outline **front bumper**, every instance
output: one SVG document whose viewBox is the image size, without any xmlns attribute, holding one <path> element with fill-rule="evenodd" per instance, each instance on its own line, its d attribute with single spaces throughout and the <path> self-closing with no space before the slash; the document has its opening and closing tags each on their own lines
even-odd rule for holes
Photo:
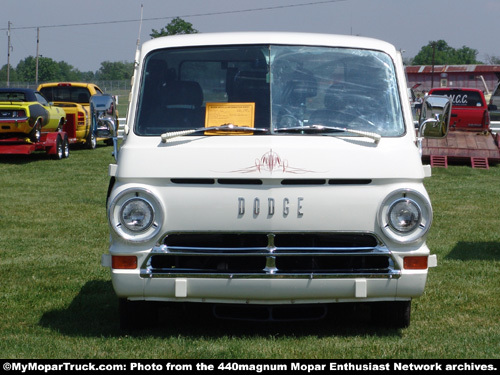
<svg viewBox="0 0 500 375">
<path fill-rule="evenodd" d="M 196 278 L 180 277 L 143 279 L 138 274 L 113 270 L 112 275 L 113 286 L 118 297 L 134 300 L 142 300 L 176 302 L 235 303 L 242 304 L 273 304 L 359 302 L 403 300 L 407 300 L 421 295 L 426 281 L 427 272 L 421 272 L 404 275 L 398 278 L 374 279 L 360 277 L 350 278 L 263 278 Z"/>
<path fill-rule="evenodd" d="M 112 278 L 115 291 L 119 297 L 135 300 L 252 304 L 286 304 L 384 301 L 413 298 L 422 295 L 426 283 L 427 269 L 409 270 L 402 268 L 404 254 L 393 253 L 372 234 L 337 234 L 315 233 L 301 234 L 285 233 L 240 235 L 216 234 L 194 235 L 180 234 L 166 237 L 149 252 L 138 254 L 138 268 L 130 270 L 112 268 Z M 424 245 L 418 250 L 410 254 L 429 258 L 428 266 L 436 266 L 435 256 L 428 257 L 429 249 Z M 103 265 L 111 265 L 110 256 L 103 257 Z M 227 244 L 223 247 L 213 245 L 210 241 Z"/>
</svg>

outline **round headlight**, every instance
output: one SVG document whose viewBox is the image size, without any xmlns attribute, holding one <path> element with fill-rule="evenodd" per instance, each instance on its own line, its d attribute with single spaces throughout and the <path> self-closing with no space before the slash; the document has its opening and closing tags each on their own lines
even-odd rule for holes
<svg viewBox="0 0 500 375">
<path fill-rule="evenodd" d="M 139 242 L 144 242 L 153 239 L 159 232 L 163 223 L 164 211 L 160 202 L 151 191 L 141 188 L 131 188 L 123 191 L 113 198 L 108 209 L 108 217 L 111 228 L 121 237 L 128 241 Z"/>
<path fill-rule="evenodd" d="M 432 220 L 432 208 L 427 197 L 417 191 L 409 189 L 401 189 L 393 192 L 386 197 L 380 208 L 378 220 L 383 233 L 391 239 L 397 242 L 404 243 L 414 242 L 420 239 L 430 228 Z"/>
<path fill-rule="evenodd" d="M 134 198 L 129 200 L 124 203 L 121 209 L 120 215 L 122 224 L 131 231 L 136 232 L 140 232 L 148 229 L 152 225 L 154 217 L 154 212 L 153 208 L 149 202 L 142 198 Z"/>
<path fill-rule="evenodd" d="M 389 207 L 388 214 L 388 222 L 391 227 L 398 232 L 405 233 L 411 232 L 417 228 L 421 221 L 421 212 L 419 207 L 415 201 L 408 199 L 401 199 L 396 201 Z"/>
</svg>

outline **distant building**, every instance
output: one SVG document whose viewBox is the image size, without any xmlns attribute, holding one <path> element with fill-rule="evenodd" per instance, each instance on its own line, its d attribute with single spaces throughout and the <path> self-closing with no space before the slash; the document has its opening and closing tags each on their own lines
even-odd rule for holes
<svg viewBox="0 0 500 375">
<path fill-rule="evenodd" d="M 435 65 L 434 68 L 429 65 L 420 65 L 418 66 L 407 66 L 406 70 L 408 82 L 408 87 L 412 88 L 416 86 L 415 91 L 428 91 L 434 87 L 453 87 L 476 88 L 487 92 L 486 87 L 491 92 L 495 87 L 500 79 L 500 65 Z"/>
</svg>

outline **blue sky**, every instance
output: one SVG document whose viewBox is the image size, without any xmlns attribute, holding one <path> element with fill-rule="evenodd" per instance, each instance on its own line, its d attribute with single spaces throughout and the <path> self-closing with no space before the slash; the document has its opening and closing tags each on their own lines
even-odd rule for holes
<svg viewBox="0 0 500 375">
<path fill-rule="evenodd" d="M 255 0 L 251 1 L 229 0 L 88 0 L 84 1 L 62 0 L 2 0 L 2 11 L 0 15 L 0 66 L 7 64 L 7 52 L 8 48 L 7 31 L 9 20 L 11 24 L 11 65 L 16 66 L 19 61 L 30 55 L 36 56 L 37 27 L 39 27 L 39 54 L 57 61 L 65 61 L 81 71 L 98 70 L 102 61 L 132 61 L 139 33 L 139 21 L 143 4 L 143 22 L 140 38 L 142 42 L 148 40 L 152 29 L 159 29 L 178 16 L 192 23 L 199 32 L 247 31 L 295 31 L 361 35 L 386 40 L 405 52 L 403 57 L 413 57 L 429 41 L 442 39 L 455 49 L 465 46 L 478 50 L 478 59 L 484 61 L 490 56 L 500 57 L 500 0 L 331 0 Z"/>
</svg>

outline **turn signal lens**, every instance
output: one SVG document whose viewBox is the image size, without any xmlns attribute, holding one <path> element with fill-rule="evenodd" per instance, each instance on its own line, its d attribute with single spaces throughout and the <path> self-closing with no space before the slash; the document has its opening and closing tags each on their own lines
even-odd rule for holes
<svg viewBox="0 0 500 375">
<path fill-rule="evenodd" d="M 112 268 L 115 269 L 133 269 L 137 268 L 137 257 L 135 256 L 112 256 Z"/>
<path fill-rule="evenodd" d="M 426 256 L 410 256 L 404 258 L 404 269 L 411 269 L 415 270 L 419 269 L 427 269 L 428 267 L 428 257 Z"/>
</svg>

